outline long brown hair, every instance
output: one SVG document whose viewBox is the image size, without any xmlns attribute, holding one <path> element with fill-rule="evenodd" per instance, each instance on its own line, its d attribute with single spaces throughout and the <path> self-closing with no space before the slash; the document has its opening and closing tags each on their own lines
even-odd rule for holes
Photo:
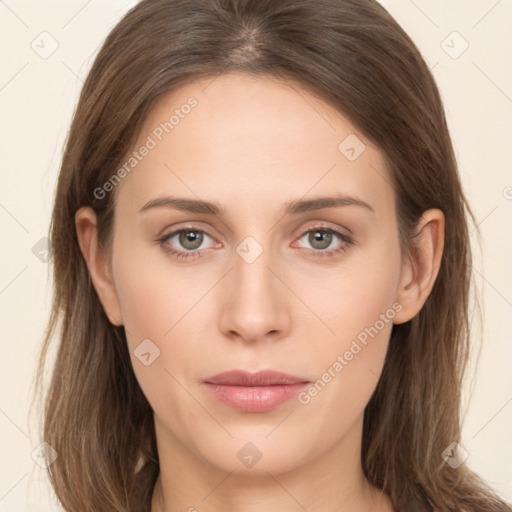
<svg viewBox="0 0 512 512">
<path fill-rule="evenodd" d="M 60 340 L 43 409 L 43 437 L 59 454 L 48 470 L 57 497 L 67 512 L 148 511 L 159 468 L 152 411 L 135 377 L 128 352 L 124 330 L 109 323 L 93 287 L 77 241 L 74 217 L 78 207 L 91 206 L 96 210 L 100 243 L 107 249 L 112 232 L 115 192 L 100 198 L 94 194 L 117 170 L 133 145 L 146 115 L 158 97 L 184 83 L 233 71 L 274 76 L 301 87 L 337 108 L 383 152 L 396 196 L 396 208 L 402 252 L 410 251 L 415 224 L 426 209 L 439 208 L 446 214 L 445 247 L 436 284 L 420 313 L 406 324 L 394 325 L 382 376 L 366 408 L 363 427 L 362 466 L 368 480 L 388 493 L 397 511 L 512 511 L 465 463 L 454 469 L 441 457 L 446 447 L 461 439 L 460 399 L 469 351 L 469 298 L 471 287 L 471 256 L 467 222 L 474 218 L 463 193 L 440 95 L 429 69 L 413 42 L 384 8 L 374 0 L 144 0 L 127 13 L 107 37 L 84 84 L 69 133 L 58 180 L 50 230 L 54 284 L 53 306 L 41 354 L 36 382 L 43 383 L 51 339 L 57 332 Z"/>
</svg>

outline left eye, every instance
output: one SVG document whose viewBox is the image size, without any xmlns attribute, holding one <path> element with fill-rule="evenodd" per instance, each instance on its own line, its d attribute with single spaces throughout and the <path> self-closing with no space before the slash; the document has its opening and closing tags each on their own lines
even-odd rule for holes
<svg viewBox="0 0 512 512">
<path fill-rule="evenodd" d="M 346 245 L 351 243 L 351 239 L 347 236 L 335 230 L 326 228 L 316 228 L 307 231 L 300 237 L 299 241 L 306 239 L 307 243 L 311 246 L 310 248 L 316 251 L 327 252 L 336 252 L 341 249 L 339 246 L 334 248 L 330 245 L 335 242 L 336 238 L 342 242 L 341 246 Z M 327 251 L 325 250 L 331 247 L 331 250 Z"/>
</svg>

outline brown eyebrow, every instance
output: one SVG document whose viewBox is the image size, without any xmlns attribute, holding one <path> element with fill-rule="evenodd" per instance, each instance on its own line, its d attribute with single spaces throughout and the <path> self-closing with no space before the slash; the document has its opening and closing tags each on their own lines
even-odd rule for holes
<svg viewBox="0 0 512 512">
<path fill-rule="evenodd" d="M 344 206 L 357 206 L 366 209 L 375 214 L 375 210 L 366 202 L 350 196 L 344 195 L 336 195 L 338 196 L 322 197 L 295 201 L 285 204 L 284 209 L 284 215 L 301 213 L 307 211 Z"/>
<path fill-rule="evenodd" d="M 139 213 L 155 208 L 167 207 L 193 213 L 198 213 L 211 214 L 219 216 L 225 216 L 226 211 L 216 203 L 200 200 L 172 197 L 164 197 L 158 198 L 149 201 L 140 209 Z"/>
<path fill-rule="evenodd" d="M 286 203 L 283 207 L 283 211 L 284 215 L 290 215 L 322 209 L 344 206 L 357 206 L 366 209 L 375 214 L 375 210 L 366 202 L 350 196 L 340 195 L 327 197 L 320 197 L 304 200 L 298 200 Z M 215 215 L 221 217 L 226 216 L 226 210 L 217 203 L 207 201 L 175 197 L 163 197 L 154 199 L 149 201 L 141 208 L 140 213 L 155 208 L 167 207 L 193 213 L 199 213 Z"/>
</svg>

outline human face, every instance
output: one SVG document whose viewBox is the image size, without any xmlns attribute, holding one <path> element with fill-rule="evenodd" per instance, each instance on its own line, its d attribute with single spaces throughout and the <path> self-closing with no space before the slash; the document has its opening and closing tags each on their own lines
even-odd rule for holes
<svg viewBox="0 0 512 512">
<path fill-rule="evenodd" d="M 298 87 L 268 78 L 231 73 L 214 79 L 193 82 L 162 96 L 147 116 L 134 149 L 150 147 L 117 187 L 112 259 L 113 278 L 135 375 L 154 412 L 158 437 L 224 471 L 285 472 L 340 447 L 355 429 L 360 433 L 362 415 L 380 377 L 392 326 L 401 271 L 401 259 L 395 211 L 395 198 L 381 152 L 337 110 Z M 229 405 L 215 397 L 205 381 L 219 373 L 236 369 L 252 372 L 273 369 L 316 385 L 293 389 L 295 396 L 279 404 L 255 406 Z M 317 209 L 300 208 L 286 212 L 286 207 L 294 202 L 334 196 L 353 198 L 345 204 Z M 174 208 L 165 198 L 177 198 L 214 203 L 223 211 L 216 214 Z M 243 457 L 260 453 L 262 458 L 250 468 Z M 195 107 L 184 108 L 190 97 L 196 98 Z M 166 123 L 177 108 L 172 129 Z"/>
</svg>

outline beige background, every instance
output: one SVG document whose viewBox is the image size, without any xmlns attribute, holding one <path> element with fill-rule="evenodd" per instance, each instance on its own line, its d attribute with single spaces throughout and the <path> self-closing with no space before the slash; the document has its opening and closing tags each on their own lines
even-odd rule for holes
<svg viewBox="0 0 512 512">
<path fill-rule="evenodd" d="M 0 266 L 0 309 L 2 317 L 0 424 L 1 467 L 0 472 L 0 512 L 50 511 L 58 509 L 51 499 L 45 474 L 31 458 L 31 453 L 39 443 L 37 422 L 29 420 L 28 407 L 36 360 L 48 312 L 49 292 L 47 277 L 48 264 L 36 257 L 32 249 L 47 233 L 53 195 L 63 144 L 82 81 L 102 40 L 124 12 L 136 2 L 88 0 L 46 1 L 1 0 L 0 5 L 0 30 L 2 46 L 2 66 L 0 71 L 1 149 L 0 225 L 2 232 L 2 262 Z M 512 275 L 511 270 L 512 170 L 512 0 L 388 0 L 383 2 L 419 47 L 432 70 L 441 90 L 466 192 L 476 214 L 482 234 L 482 255 L 475 254 L 474 275 L 484 306 L 483 342 L 474 379 L 468 382 L 465 391 L 463 445 L 469 454 L 468 465 L 483 475 L 507 500 L 512 501 L 512 445 L 510 438 L 512 419 Z M 59 44 L 53 54 L 40 56 L 30 45 L 43 52 Z M 474 368 L 480 345 L 475 343 Z M 469 46 L 465 52 L 456 56 L 464 48 L 465 40 Z M 474 250 L 479 250 L 473 233 Z"/>
</svg>

